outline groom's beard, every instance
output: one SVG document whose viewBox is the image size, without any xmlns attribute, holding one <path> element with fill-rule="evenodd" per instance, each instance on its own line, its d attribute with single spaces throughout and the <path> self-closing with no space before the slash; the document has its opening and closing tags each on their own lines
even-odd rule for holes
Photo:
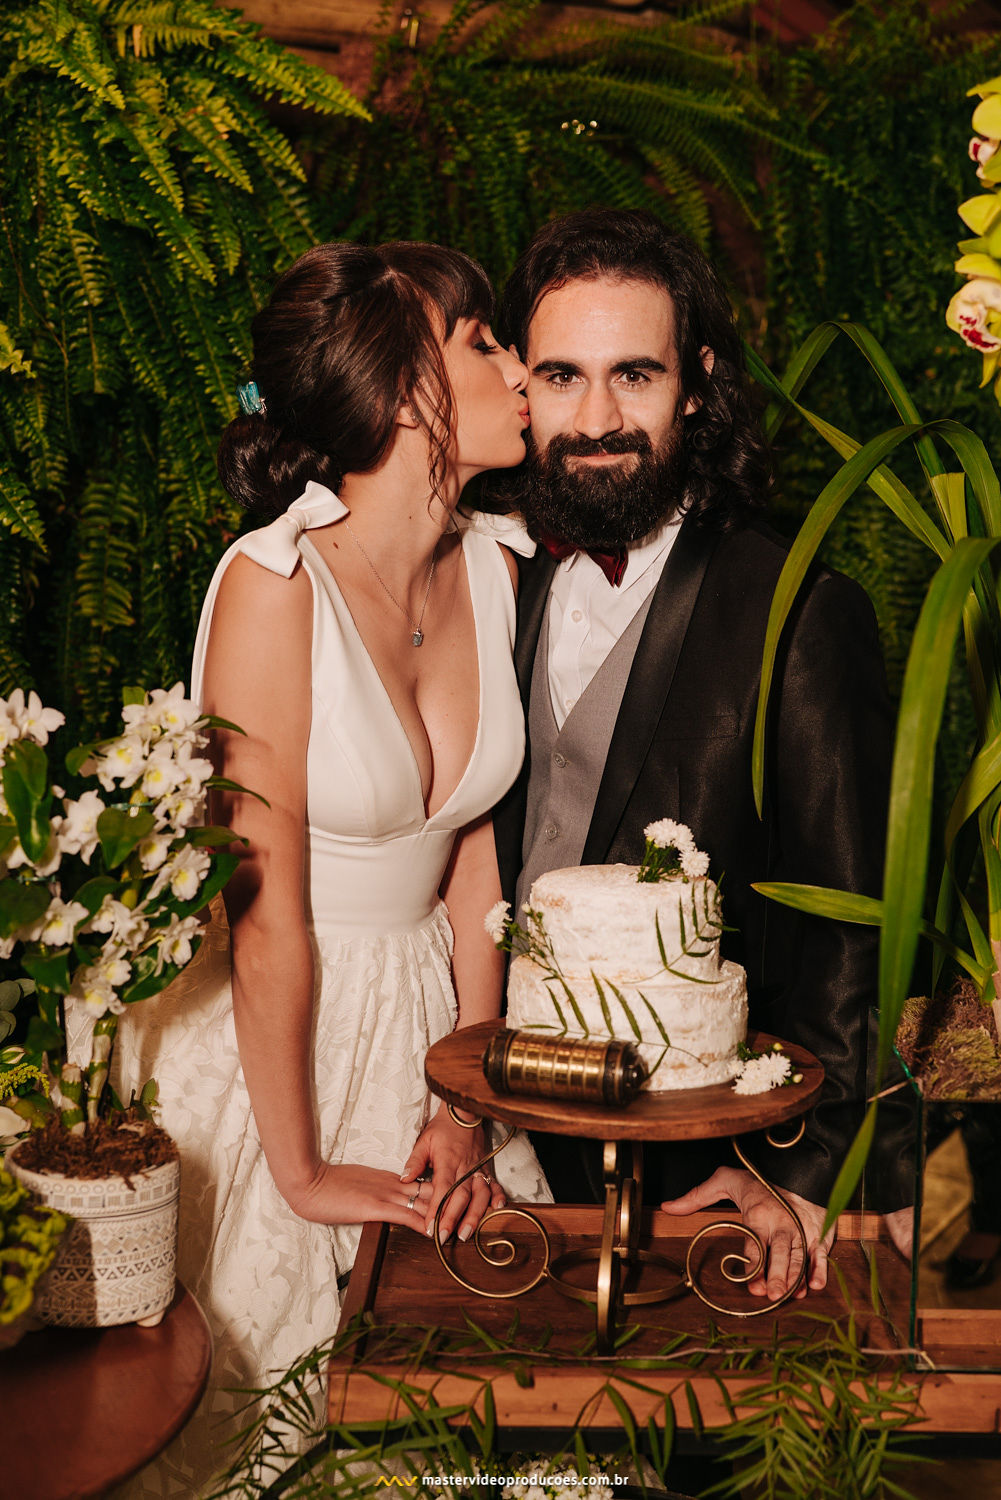
<svg viewBox="0 0 1001 1500">
<path fill-rule="evenodd" d="M 556 434 L 542 452 L 533 444 L 530 429 L 526 434 L 527 456 L 519 475 L 519 499 L 530 535 L 538 542 L 543 534 L 587 549 L 606 550 L 629 545 L 658 528 L 676 511 L 682 497 L 686 464 L 679 421 L 665 442 L 655 450 L 648 433 L 640 430 L 613 433 L 598 441 L 571 434 Z M 633 463 L 598 466 L 568 464 L 569 458 L 604 453 L 631 453 L 637 455 Z"/>
</svg>

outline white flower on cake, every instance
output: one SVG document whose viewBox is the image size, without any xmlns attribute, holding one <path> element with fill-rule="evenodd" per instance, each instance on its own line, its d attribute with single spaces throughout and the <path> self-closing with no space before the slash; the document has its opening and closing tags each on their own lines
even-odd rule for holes
<svg viewBox="0 0 1001 1500">
<path fill-rule="evenodd" d="M 488 911 L 484 919 L 484 927 L 493 942 L 498 945 L 504 940 L 510 915 L 510 903 L 502 900 L 495 903 Z"/>
<path fill-rule="evenodd" d="M 674 847 L 680 853 L 684 848 L 695 849 L 694 838 L 689 828 L 670 819 L 662 819 L 645 826 L 644 837 L 659 847 L 664 848 Z"/>
<path fill-rule="evenodd" d="M 708 854 L 693 847 L 691 850 L 682 850 L 680 856 L 682 872 L 686 879 L 691 880 L 704 877 L 708 872 L 710 862 Z"/>
<path fill-rule="evenodd" d="M 644 830 L 645 850 L 635 878 L 641 882 L 652 882 L 679 877 L 685 882 L 706 876 L 709 866 L 708 855 L 697 849 L 691 829 L 671 819 L 661 819 L 646 826 Z"/>
<path fill-rule="evenodd" d="M 782 1052 L 773 1051 L 759 1056 L 748 1058 L 744 1063 L 733 1085 L 734 1092 L 743 1095 L 750 1095 L 768 1091 L 787 1082 L 790 1078 L 791 1066 L 790 1058 Z"/>
</svg>

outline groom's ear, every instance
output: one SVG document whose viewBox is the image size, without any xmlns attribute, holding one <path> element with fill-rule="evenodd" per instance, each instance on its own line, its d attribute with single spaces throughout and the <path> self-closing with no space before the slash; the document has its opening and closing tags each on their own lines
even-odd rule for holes
<svg viewBox="0 0 1001 1500">
<path fill-rule="evenodd" d="M 714 351 L 709 345 L 701 347 L 700 356 L 706 375 L 711 375 L 715 361 Z M 697 411 L 703 403 L 696 397 L 689 397 L 683 409 L 683 416 L 687 417 Z"/>
</svg>

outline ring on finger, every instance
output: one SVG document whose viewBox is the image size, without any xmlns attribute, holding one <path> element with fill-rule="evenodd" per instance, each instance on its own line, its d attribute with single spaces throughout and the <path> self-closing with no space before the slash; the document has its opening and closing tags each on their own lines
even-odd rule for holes
<svg viewBox="0 0 1001 1500">
<path fill-rule="evenodd" d="M 406 1204 L 407 1210 L 413 1210 L 417 1202 L 418 1194 L 414 1193 L 408 1200 Z"/>
</svg>

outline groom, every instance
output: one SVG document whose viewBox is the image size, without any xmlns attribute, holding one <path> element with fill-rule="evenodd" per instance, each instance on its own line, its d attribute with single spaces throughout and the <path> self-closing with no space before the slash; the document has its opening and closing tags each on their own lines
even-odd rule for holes
<svg viewBox="0 0 1001 1500">
<path fill-rule="evenodd" d="M 823 1061 L 827 1079 L 801 1145 L 782 1153 L 762 1144 L 756 1162 L 796 1206 L 807 1230 L 810 1288 L 826 1284 L 828 1244 L 819 1237 L 828 1193 L 861 1118 L 865 1096 L 868 1012 L 875 993 L 877 931 L 803 916 L 756 895 L 751 882 L 780 880 L 879 894 L 892 730 L 873 611 L 861 587 L 820 567 L 810 572 L 784 633 L 769 709 L 763 819 L 752 802 L 751 750 L 766 621 L 786 546 L 761 520 L 769 473 L 765 442 L 751 414 L 740 343 L 723 285 L 700 250 L 644 212 L 592 209 L 548 223 L 523 253 L 506 287 L 501 322 L 528 364 L 531 439 L 516 501 L 539 548 L 522 567 L 516 656 L 531 741 L 525 770 L 494 816 L 503 886 L 517 913 L 540 873 L 577 863 L 640 862 L 646 824 L 667 817 L 689 825 L 724 893 L 724 954 L 747 968 L 751 1026 L 804 1045 Z M 786 1217 L 748 1173 L 733 1166 L 726 1143 L 646 1149 L 647 1196 L 682 1214 L 731 1198 L 769 1245 L 767 1276 L 751 1284 L 752 1293 L 780 1296 L 801 1269 Z M 558 1200 L 593 1197 L 595 1164 L 578 1142 L 543 1135 L 536 1143 Z M 887 1210 L 910 1201 L 903 1182 L 890 1185 Z"/>
</svg>

